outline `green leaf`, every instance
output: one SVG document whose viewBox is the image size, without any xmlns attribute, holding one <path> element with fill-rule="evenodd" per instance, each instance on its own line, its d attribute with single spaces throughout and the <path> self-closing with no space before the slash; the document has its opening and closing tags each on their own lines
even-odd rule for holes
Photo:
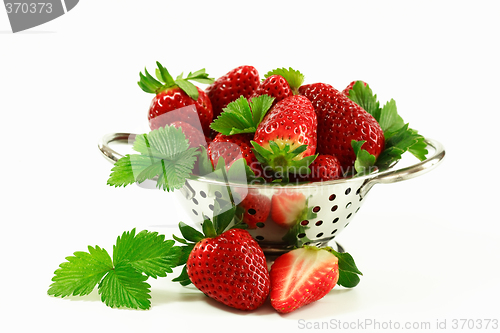
<svg viewBox="0 0 500 333">
<path fill-rule="evenodd" d="M 151 232 L 144 230 L 135 235 L 135 228 L 131 232 L 123 232 L 122 236 L 117 238 L 116 244 L 113 248 L 113 262 L 116 267 L 123 262 L 127 262 L 134 268 L 148 276 L 155 278 L 160 277 L 164 277 L 169 273 L 173 272 L 172 268 L 176 266 L 182 250 L 178 246 L 173 247 L 175 240 L 165 240 L 165 235 L 160 235 L 156 232 Z"/>
<path fill-rule="evenodd" d="M 107 183 L 112 186 L 125 186 L 134 182 L 142 182 L 148 179 L 152 179 L 158 175 L 157 187 L 169 191 L 180 188 L 185 185 L 185 181 L 192 173 L 198 153 L 195 148 L 189 148 L 189 144 L 181 128 L 176 128 L 173 126 L 166 126 L 145 134 L 137 135 L 132 148 L 141 154 L 133 154 L 127 155 L 118 160 L 113 168 Z"/>
<path fill-rule="evenodd" d="M 392 99 L 388 102 L 387 102 L 381 110 L 379 119 L 377 120 L 379 123 L 384 133 L 397 131 L 404 126 L 404 122 L 400 115 L 399 115 L 397 111 L 396 102 Z"/>
<path fill-rule="evenodd" d="M 355 159 L 354 167 L 358 175 L 370 174 L 376 161 L 376 157 L 360 147 L 366 142 L 365 140 L 359 141 L 352 140 L 351 145 L 353 149 L 356 156 L 356 161 Z"/>
<path fill-rule="evenodd" d="M 353 86 L 353 87 L 349 92 L 349 98 L 364 109 L 366 111 L 372 115 L 378 122 L 380 118 L 380 111 L 381 113 L 380 105 L 377 99 L 377 95 L 373 94 L 372 90 L 370 89 L 369 85 L 364 85 L 363 81 L 357 81 Z"/>
<path fill-rule="evenodd" d="M 143 309 L 145 310 L 150 308 L 150 285 L 146 283 L 147 277 L 127 263 L 122 263 L 109 272 L 99 285 L 98 291 L 101 296 L 101 300 L 108 306 L 114 308 L 118 308 L 123 307 L 135 309 Z"/>
<path fill-rule="evenodd" d="M 202 69 L 197 71 L 193 73 L 189 73 L 186 79 L 186 80 L 190 80 L 205 84 L 211 84 L 215 81 L 213 78 L 209 78 L 208 72 L 207 74 L 204 68 Z"/>
<path fill-rule="evenodd" d="M 236 206 L 230 203 L 228 203 L 222 207 L 220 205 L 219 200 L 214 200 L 214 211 L 213 224 L 215 229 L 216 235 L 222 234 L 228 227 L 233 220 L 235 214 Z"/>
<path fill-rule="evenodd" d="M 113 267 L 109 254 L 103 249 L 98 246 L 94 247 L 88 246 L 88 252 L 75 252 L 74 255 L 66 258 L 67 262 L 62 263 L 54 273 L 55 275 L 52 279 L 53 282 L 48 291 L 49 295 L 65 297 L 66 296 L 81 296 L 90 294 L 99 282 Z"/>
<path fill-rule="evenodd" d="M 216 237 L 217 235 L 213 222 L 207 217 L 205 216 L 204 220 L 202 224 L 202 228 L 203 232 L 206 237 L 211 238 Z"/>
<path fill-rule="evenodd" d="M 175 85 L 175 83 L 172 77 L 166 68 L 164 67 L 157 61 L 156 63 L 160 73 L 160 77 L 163 79 L 160 81 L 164 82 L 166 87 L 170 87 Z"/>
<path fill-rule="evenodd" d="M 254 133 L 267 112 L 270 108 L 275 98 L 263 94 L 262 96 L 254 97 L 250 104 L 244 96 L 241 96 L 233 102 L 229 103 L 222 113 L 214 120 L 210 126 L 212 129 L 225 135 L 231 135 L 243 133 Z"/>
<path fill-rule="evenodd" d="M 339 275 L 339 279 L 337 283 L 338 284 L 347 288 L 352 288 L 356 286 L 360 281 L 359 275 L 363 275 L 357 267 L 353 258 L 350 254 L 345 252 L 341 253 L 338 252 L 329 247 L 324 248 L 324 249 L 335 255 L 338 259 Z"/>
<path fill-rule="evenodd" d="M 187 268 L 185 265 L 182 270 L 180 275 L 172 280 L 174 282 L 179 282 L 182 286 L 186 286 L 192 283 L 187 272 Z"/>
<path fill-rule="evenodd" d="M 186 240 L 196 243 L 201 240 L 205 238 L 205 237 L 202 233 L 190 226 L 182 222 L 179 222 L 179 228 L 181 232 L 181 233 Z"/>
<path fill-rule="evenodd" d="M 263 76 L 267 78 L 270 76 L 275 75 L 279 75 L 283 77 L 289 83 L 290 87 L 294 93 L 295 94 L 297 94 L 298 88 L 303 84 L 304 80 L 304 75 L 298 71 L 293 69 L 291 67 L 287 69 L 285 68 L 278 68 L 270 71 Z"/>
<path fill-rule="evenodd" d="M 180 80 L 175 80 L 175 84 L 182 90 L 190 97 L 194 100 L 198 100 L 199 94 L 197 87 L 193 84 L 186 80 L 182 79 Z"/>
</svg>

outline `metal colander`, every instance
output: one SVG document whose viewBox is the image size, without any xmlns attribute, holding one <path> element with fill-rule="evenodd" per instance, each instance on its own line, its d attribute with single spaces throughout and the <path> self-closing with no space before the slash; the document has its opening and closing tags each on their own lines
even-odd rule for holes
<svg viewBox="0 0 500 333">
<path fill-rule="evenodd" d="M 431 151 L 425 161 L 415 163 L 399 169 L 395 166 L 383 171 L 376 171 L 368 175 L 330 181 L 287 186 L 282 186 L 277 184 L 251 185 L 240 183 L 231 183 L 218 181 L 207 177 L 194 177 L 187 180 L 183 188 L 175 193 L 194 224 L 200 224 L 203 220 L 203 215 L 213 218 L 215 201 L 228 199 L 231 193 L 238 193 L 234 201 L 237 205 L 245 198 L 248 193 L 264 195 L 271 199 L 273 195 L 280 195 L 281 191 L 292 193 L 301 192 L 307 200 L 307 208 L 310 212 L 311 218 L 296 221 L 296 225 L 291 229 L 286 229 L 273 222 L 270 214 L 266 222 L 258 224 L 257 228 L 248 230 L 261 246 L 266 254 L 270 255 L 279 254 L 286 251 L 295 246 L 308 245 L 315 245 L 321 247 L 328 245 L 343 250 L 336 242 L 332 242 L 354 218 L 364 202 L 369 190 L 377 183 L 393 183 L 417 177 L 429 171 L 438 165 L 444 157 L 445 151 L 442 145 L 435 140 L 425 139 Z M 104 156 L 113 163 L 123 156 L 110 148 L 109 144 L 113 142 L 132 144 L 136 135 L 128 133 L 112 133 L 103 137 L 99 144 L 99 148 Z"/>
</svg>

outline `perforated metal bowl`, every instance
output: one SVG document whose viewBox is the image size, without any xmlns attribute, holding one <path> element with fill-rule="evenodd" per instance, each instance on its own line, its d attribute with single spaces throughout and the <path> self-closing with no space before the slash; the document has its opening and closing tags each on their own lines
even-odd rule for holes
<svg viewBox="0 0 500 333">
<path fill-rule="evenodd" d="M 286 229 L 274 223 L 270 214 L 265 223 L 260 224 L 257 228 L 248 230 L 261 246 L 266 254 L 272 255 L 284 252 L 295 246 L 312 244 L 321 247 L 328 245 L 341 250 L 336 242 L 332 242 L 354 218 L 364 202 L 369 190 L 377 183 L 393 183 L 413 178 L 428 172 L 439 164 L 445 156 L 445 150 L 439 142 L 430 139 L 426 139 L 430 152 L 426 160 L 399 169 L 395 166 L 383 171 L 376 171 L 368 175 L 324 182 L 285 186 L 277 184 L 253 185 L 217 181 L 208 177 L 193 177 L 187 180 L 183 188 L 176 192 L 183 207 L 189 215 L 194 224 L 202 223 L 204 215 L 212 218 L 214 213 L 214 201 L 221 199 L 228 198 L 230 193 L 238 193 L 236 204 L 243 200 L 248 193 L 265 195 L 270 198 L 274 195 L 280 195 L 281 191 L 285 191 L 289 193 L 302 193 L 307 200 L 307 207 L 314 217 L 296 222 L 295 228 Z M 99 148 L 104 156 L 113 163 L 123 156 L 108 147 L 111 142 L 133 143 L 136 135 L 128 133 L 112 133 L 103 137 L 99 144 Z"/>
</svg>

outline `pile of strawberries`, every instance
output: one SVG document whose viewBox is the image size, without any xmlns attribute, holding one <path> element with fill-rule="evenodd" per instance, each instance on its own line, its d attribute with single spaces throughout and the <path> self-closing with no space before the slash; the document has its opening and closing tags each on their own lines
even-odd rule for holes
<svg viewBox="0 0 500 333">
<path fill-rule="evenodd" d="M 351 141 L 364 141 L 362 148 L 377 158 L 384 148 L 384 134 L 378 122 L 368 113 L 347 97 L 354 82 L 341 92 L 325 82 L 303 85 L 304 75 L 291 69 L 278 69 L 268 72 L 262 80 L 254 66 L 239 66 L 216 80 L 210 79 L 204 70 L 189 74 L 186 79 L 181 76 L 174 80 L 165 68 L 158 63 L 157 76 L 160 81 L 156 80 L 146 71 L 139 84 L 144 91 L 155 94 L 149 109 L 148 117 L 151 130 L 168 125 L 182 128 L 192 147 L 205 146 L 214 167 L 222 156 L 227 167 L 242 157 L 258 179 L 269 181 L 295 182 L 326 181 L 353 175 L 356 156 Z M 203 91 L 188 81 L 194 81 L 211 84 Z M 266 110 L 265 101 L 258 98 L 264 95 L 272 97 L 271 103 Z"/>
</svg>

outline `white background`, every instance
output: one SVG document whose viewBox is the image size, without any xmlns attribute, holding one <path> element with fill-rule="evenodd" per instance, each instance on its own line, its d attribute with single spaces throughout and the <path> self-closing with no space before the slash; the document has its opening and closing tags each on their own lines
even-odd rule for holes
<svg viewBox="0 0 500 333">
<path fill-rule="evenodd" d="M 11 34 L 6 12 L 0 8 L 0 108 L 2 197 L 1 204 L 1 326 L 15 325 L 8 331 L 97 332 L 112 329 L 116 331 L 171 331 L 175 328 L 209 328 L 225 331 L 247 331 L 265 328 L 292 331 L 324 322 L 355 322 L 369 319 L 383 323 L 430 322 L 434 329 L 437 322 L 446 320 L 447 329 L 452 331 L 452 319 L 500 319 L 498 183 L 499 59 L 500 7 L 496 1 L 253 1 L 249 3 L 213 1 L 81 1 L 71 12 L 53 21 L 18 34 Z M 64 258 L 93 244 L 110 250 L 118 234 L 135 227 L 172 234 L 178 221 L 185 218 L 170 194 L 131 186 L 118 189 L 105 185 L 112 165 L 100 156 L 96 142 L 108 132 L 148 132 L 146 113 L 152 96 L 142 92 L 136 83 L 143 67 L 154 68 L 157 59 L 175 75 L 204 68 L 215 78 L 244 63 L 255 66 L 261 74 L 277 67 L 292 67 L 306 74 L 306 84 L 321 81 L 342 89 L 352 80 L 366 80 L 383 103 L 393 97 L 404 119 L 426 136 L 441 141 L 447 150 L 445 162 L 423 177 L 388 185 L 376 185 L 354 222 L 337 239 L 354 257 L 364 275 L 358 287 L 350 290 L 335 289 L 323 299 L 288 315 L 278 315 L 268 303 L 255 312 L 247 313 L 220 306 L 197 291 L 174 284 L 169 277 L 152 281 L 152 308 L 148 311 L 110 309 L 100 302 L 96 291 L 86 297 L 56 298 L 46 295 L 53 273 Z"/>
</svg>

